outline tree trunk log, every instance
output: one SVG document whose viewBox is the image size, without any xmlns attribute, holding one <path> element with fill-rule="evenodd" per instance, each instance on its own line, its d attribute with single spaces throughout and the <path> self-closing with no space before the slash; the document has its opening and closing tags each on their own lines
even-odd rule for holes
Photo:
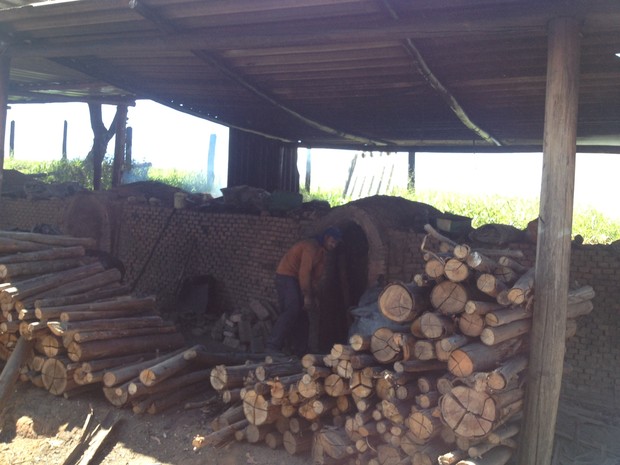
<svg viewBox="0 0 620 465">
<path fill-rule="evenodd" d="M 448 371 L 458 377 L 465 377 L 469 376 L 476 371 L 485 371 L 494 367 L 510 356 L 514 355 L 522 349 L 523 345 L 521 341 L 517 339 L 506 341 L 494 346 L 488 346 L 478 342 L 471 343 L 453 351 L 448 362 Z"/>
<path fill-rule="evenodd" d="M 94 359 L 124 355 L 134 352 L 143 352 L 158 349 L 164 351 L 168 351 L 176 349 L 183 346 L 185 342 L 183 336 L 179 333 L 174 333 L 170 334 L 163 334 L 154 339 L 151 335 L 125 338 L 113 339 L 102 341 L 93 341 L 81 344 L 73 342 L 69 345 L 68 350 L 69 358 L 73 361 L 86 361 Z M 97 320 L 100 321 L 112 321 L 110 320 Z"/>
<path fill-rule="evenodd" d="M 516 305 L 520 305 L 526 301 L 534 291 L 534 283 L 535 267 L 532 267 L 515 282 L 508 293 L 508 298 L 510 302 Z"/>
<path fill-rule="evenodd" d="M 450 281 L 459 283 L 465 281 L 469 278 L 471 274 L 471 270 L 466 263 L 462 261 L 455 258 L 451 258 L 445 262 L 444 270 L 444 274 Z"/>
<path fill-rule="evenodd" d="M 445 315 L 451 315 L 459 313 L 463 311 L 466 303 L 469 299 L 467 290 L 462 284 L 449 281 L 444 281 L 435 285 L 431 291 L 430 298 L 432 306 L 441 313 Z"/>
<path fill-rule="evenodd" d="M 246 418 L 250 424 L 257 425 L 263 425 L 275 423 L 275 422 L 280 415 L 280 408 L 276 405 L 272 403 L 263 396 L 258 394 L 252 390 L 249 390 L 243 398 L 243 407 Z"/>
<path fill-rule="evenodd" d="M 529 319 L 513 321 L 512 323 L 494 327 L 487 327 L 481 332 L 480 339 L 485 345 L 494 346 L 500 343 L 520 336 L 529 332 L 531 328 L 531 320 Z"/>
<path fill-rule="evenodd" d="M 419 287 L 413 283 L 406 284 L 400 282 L 396 282 L 387 285 L 380 294 L 378 301 L 379 308 L 384 316 L 389 319 L 396 322 L 403 323 L 409 322 L 416 318 L 421 313 L 429 308 L 428 292 L 428 288 Z"/>
</svg>

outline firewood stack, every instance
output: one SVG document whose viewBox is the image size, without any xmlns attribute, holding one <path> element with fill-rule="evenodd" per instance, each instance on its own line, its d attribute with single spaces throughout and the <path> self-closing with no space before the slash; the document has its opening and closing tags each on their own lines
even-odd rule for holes
<svg viewBox="0 0 620 465">
<path fill-rule="evenodd" d="M 0 231 L 0 278 L 4 281 L 0 286 L 0 356 L 7 361 L 19 338 L 29 341 L 34 350 L 26 358 L 26 363 L 20 377 L 46 389 L 53 394 L 68 397 L 87 390 L 100 388 L 106 371 L 153 358 L 184 346 L 184 339 L 174 325 L 163 320 L 155 311 L 155 299 L 149 296 L 140 298 L 130 295 L 130 288 L 121 282 L 121 272 L 115 268 L 105 269 L 98 258 L 87 256 L 86 250 L 95 248 L 94 239 L 16 232 Z"/>
<path fill-rule="evenodd" d="M 410 283 L 391 283 L 386 286 L 379 297 L 378 307 L 386 317 L 410 329 L 401 333 L 382 327 L 370 335 L 354 334 L 347 345 L 335 344 L 328 355 L 306 354 L 301 361 L 303 369 L 295 372 L 293 363 L 281 372 L 267 370 L 272 377 L 257 378 L 255 370 L 269 366 L 265 364 L 221 367 L 211 373 L 212 386 L 225 398 L 243 400 L 230 408 L 229 419 L 213 423 L 215 433 L 195 438 L 193 447 L 214 446 L 234 438 L 251 442 L 263 441 L 272 448 L 281 444 L 292 454 L 312 449 L 315 464 L 348 463 L 378 465 L 402 464 L 481 465 L 501 465 L 507 463 L 517 446 L 526 379 L 528 336 L 531 327 L 534 293 L 533 270 L 518 263 L 520 252 L 511 250 L 473 250 L 441 236 L 429 227 L 431 232 L 422 245 L 427 262 L 435 261 Z M 591 312 L 594 293 L 590 286 L 569 291 L 567 338 L 576 332 L 575 318 Z"/>
<path fill-rule="evenodd" d="M 272 327 L 276 320 L 278 315 L 276 310 L 270 303 L 256 300 L 251 300 L 246 308 L 236 309 L 222 315 L 219 319 L 213 326 L 211 330 L 211 338 L 216 341 L 220 341 L 225 345 L 233 349 L 244 352 L 257 353 L 263 353 L 265 350 L 265 343 L 271 332 Z"/>
</svg>

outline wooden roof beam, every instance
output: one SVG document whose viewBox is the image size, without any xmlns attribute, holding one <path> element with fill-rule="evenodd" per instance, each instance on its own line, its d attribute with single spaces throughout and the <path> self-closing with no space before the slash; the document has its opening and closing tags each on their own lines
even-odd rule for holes
<svg viewBox="0 0 620 465">
<path fill-rule="evenodd" d="M 437 93 L 447 104 L 461 122 L 483 140 L 491 144 L 498 146 L 504 145 L 494 137 L 471 120 L 467 113 L 454 96 L 442 83 L 435 75 L 426 63 L 426 61 L 410 37 L 403 41 L 406 50 L 412 58 L 416 68 L 423 78 Z M 399 21 L 399 16 L 390 3 L 390 0 L 381 0 L 392 19 Z"/>
<path fill-rule="evenodd" d="M 240 85 L 262 100 L 274 106 L 307 125 L 322 132 L 350 141 L 367 145 L 381 147 L 389 144 L 385 141 L 368 138 L 352 134 L 336 129 L 330 127 L 307 117 L 283 104 L 276 99 L 245 79 L 227 66 L 223 61 L 209 53 L 202 50 L 195 49 L 191 50 L 194 55 L 220 71 L 220 72 Z M 174 25 L 165 19 L 160 17 L 154 10 L 137 0 L 131 0 L 129 6 L 141 15 L 162 29 L 162 31 L 169 34 L 177 31 Z"/>
</svg>

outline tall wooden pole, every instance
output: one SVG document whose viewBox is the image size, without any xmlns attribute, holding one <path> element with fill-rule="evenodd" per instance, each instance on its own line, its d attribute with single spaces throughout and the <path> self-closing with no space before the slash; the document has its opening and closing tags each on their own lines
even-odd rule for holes
<svg viewBox="0 0 620 465">
<path fill-rule="evenodd" d="M 5 146 L 7 118 L 8 102 L 8 97 L 10 66 L 10 58 L 3 54 L 0 57 L 0 194 L 2 190 L 4 172 Z"/>
<path fill-rule="evenodd" d="M 572 223 L 576 149 L 577 111 L 578 103 L 580 51 L 580 33 L 578 20 L 572 18 L 555 18 L 548 24 L 548 48 L 547 81 L 543 151 L 543 168 L 535 278 L 536 296 L 534 307 L 527 392 L 523 430 L 520 442 L 519 465 L 547 465 L 551 463 L 565 349 L 566 315 L 570 260 L 570 246 Z"/>
</svg>

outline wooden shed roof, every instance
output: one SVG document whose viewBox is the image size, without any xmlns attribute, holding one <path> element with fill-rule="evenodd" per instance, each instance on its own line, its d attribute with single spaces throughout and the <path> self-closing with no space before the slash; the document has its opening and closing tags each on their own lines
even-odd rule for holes
<svg viewBox="0 0 620 465">
<path fill-rule="evenodd" d="M 50 1 L 39 3 L 17 0 L 0 0 L 0 46 L 11 59 L 9 103 L 76 101 L 125 102 L 146 98 L 216 122 L 306 146 L 343 148 L 348 147 L 389 150 L 540 150 L 542 144 L 547 60 L 547 23 L 553 17 L 571 15 L 582 21 L 581 69 L 578 132 L 579 150 L 619 151 L 620 145 L 620 57 L 620 2 L 616 0 L 105 0 Z"/>
</svg>

